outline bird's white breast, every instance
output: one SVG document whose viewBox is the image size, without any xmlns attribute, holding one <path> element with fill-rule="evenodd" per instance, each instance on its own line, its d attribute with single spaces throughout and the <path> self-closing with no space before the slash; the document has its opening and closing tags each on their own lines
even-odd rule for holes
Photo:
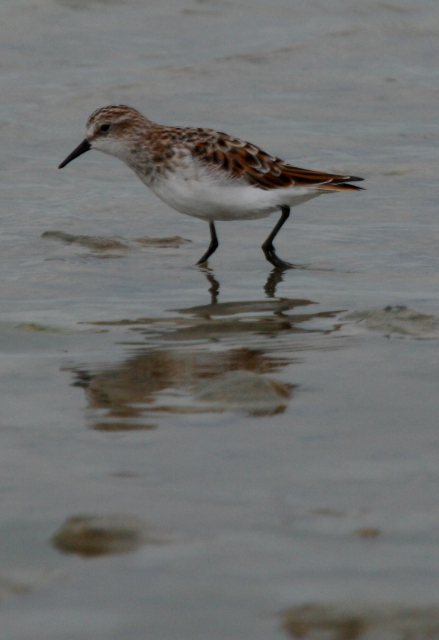
<svg viewBox="0 0 439 640">
<path fill-rule="evenodd" d="M 264 218 L 277 210 L 282 206 L 295 206 L 322 193 L 313 188 L 309 187 L 292 187 L 264 190 L 246 183 L 242 180 L 234 180 L 218 171 L 189 162 L 179 164 L 174 171 L 168 169 L 152 176 L 134 168 L 137 175 L 157 196 L 174 209 L 184 214 L 210 221 L 221 220 L 225 221 Z"/>
</svg>

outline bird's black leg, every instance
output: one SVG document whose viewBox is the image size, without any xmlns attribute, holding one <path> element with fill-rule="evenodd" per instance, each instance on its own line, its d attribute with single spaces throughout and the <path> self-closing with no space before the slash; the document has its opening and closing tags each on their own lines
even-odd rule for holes
<svg viewBox="0 0 439 640">
<path fill-rule="evenodd" d="M 270 234 L 262 245 L 262 249 L 267 260 L 276 267 L 285 269 L 288 268 L 294 268 L 294 265 L 281 260 L 277 255 L 274 248 L 273 241 L 281 228 L 290 215 L 290 207 L 286 206 L 282 206 L 281 209 L 282 212 L 279 220 Z"/>
<path fill-rule="evenodd" d="M 218 239 L 216 234 L 216 230 L 213 222 L 209 222 L 209 226 L 211 239 L 209 246 L 207 250 L 199 260 L 196 264 L 199 265 L 205 263 L 208 259 L 215 251 L 219 245 Z"/>
</svg>

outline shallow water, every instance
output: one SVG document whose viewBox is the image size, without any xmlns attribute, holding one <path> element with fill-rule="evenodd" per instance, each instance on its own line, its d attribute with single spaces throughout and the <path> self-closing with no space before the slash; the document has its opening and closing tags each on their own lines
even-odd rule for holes
<svg viewBox="0 0 439 640">
<path fill-rule="evenodd" d="M 0 343 L 2 350 L 0 465 L 0 600 L 3 637 L 9 640 L 181 639 L 364 638 L 437 637 L 437 590 L 439 566 L 438 437 L 439 225 L 437 218 L 439 26 L 436 0 L 346 1 L 162 1 L 153 7 L 139 1 L 39 0 L 32 2 L 4 0 L 0 9 L 2 56 L 2 198 Z M 192 266 L 208 245 L 208 225 L 168 210 L 117 160 L 90 152 L 59 172 L 56 165 L 82 140 L 86 118 L 93 109 L 111 102 L 130 104 L 160 122 L 217 128 L 249 140 L 299 166 L 364 176 L 366 191 L 316 199 L 295 209 L 276 243 L 279 255 L 301 267 L 284 273 L 273 271 L 259 248 L 276 219 L 218 225 L 220 246 L 205 270 Z"/>
</svg>

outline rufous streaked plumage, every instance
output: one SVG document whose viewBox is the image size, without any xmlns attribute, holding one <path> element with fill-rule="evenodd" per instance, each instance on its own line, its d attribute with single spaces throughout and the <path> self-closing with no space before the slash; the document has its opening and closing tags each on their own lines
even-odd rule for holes
<svg viewBox="0 0 439 640">
<path fill-rule="evenodd" d="M 280 218 L 262 246 L 266 259 L 277 268 L 290 268 L 295 266 L 278 258 L 272 242 L 290 214 L 290 208 L 317 196 L 338 191 L 358 191 L 362 188 L 349 183 L 363 180 L 355 176 L 331 174 L 298 168 L 265 152 L 255 145 L 211 129 L 165 126 L 152 122 L 135 109 L 124 105 L 111 105 L 95 110 L 88 119 L 85 139 L 58 167 L 63 168 L 75 158 L 93 148 L 118 158 L 133 170 L 144 184 L 173 209 L 185 214 L 208 221 L 211 235 L 210 245 L 197 264 L 204 264 L 219 246 L 214 221 L 250 220 L 265 217 L 277 211 L 281 212 Z"/>
</svg>

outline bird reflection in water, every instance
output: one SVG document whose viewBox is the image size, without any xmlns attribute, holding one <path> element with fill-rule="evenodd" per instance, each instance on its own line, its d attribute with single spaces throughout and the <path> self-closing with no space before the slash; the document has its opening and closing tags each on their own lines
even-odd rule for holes
<svg viewBox="0 0 439 640">
<path fill-rule="evenodd" d="M 266 298 L 253 301 L 218 302 L 220 286 L 212 271 L 203 268 L 209 286 L 210 304 L 172 310 L 177 316 L 161 318 L 141 318 L 130 321 L 114 321 L 98 323 L 107 327 L 124 326 L 138 338 L 143 335 L 148 342 L 148 347 L 135 343 L 135 351 L 121 363 L 90 369 L 84 367 L 74 369 L 75 385 L 83 388 L 87 399 L 91 426 L 97 430 L 114 431 L 155 428 L 167 415 L 176 414 L 188 416 L 201 413 L 236 412 L 252 416 L 268 416 L 284 412 L 297 389 L 293 381 L 285 381 L 285 368 L 296 360 L 295 351 L 303 351 L 310 347 L 306 340 L 329 331 L 302 325 L 316 319 L 325 320 L 335 318 L 337 311 L 318 312 L 315 308 L 316 303 L 306 299 L 275 298 L 276 287 L 282 280 L 282 273 L 278 268 L 272 271 L 264 287 Z M 284 370 L 283 379 L 272 376 Z M 336 329 L 332 321 L 330 331 Z"/>
<path fill-rule="evenodd" d="M 273 268 L 270 273 L 264 286 L 264 292 L 268 298 L 275 298 L 277 285 L 283 281 L 283 274 L 285 273 L 285 269 L 277 268 Z M 219 296 L 220 285 L 218 281 L 215 277 L 212 270 L 208 267 L 204 268 L 199 268 L 199 271 L 204 274 L 210 286 L 208 290 L 211 296 L 211 304 L 216 304 Z"/>
</svg>

